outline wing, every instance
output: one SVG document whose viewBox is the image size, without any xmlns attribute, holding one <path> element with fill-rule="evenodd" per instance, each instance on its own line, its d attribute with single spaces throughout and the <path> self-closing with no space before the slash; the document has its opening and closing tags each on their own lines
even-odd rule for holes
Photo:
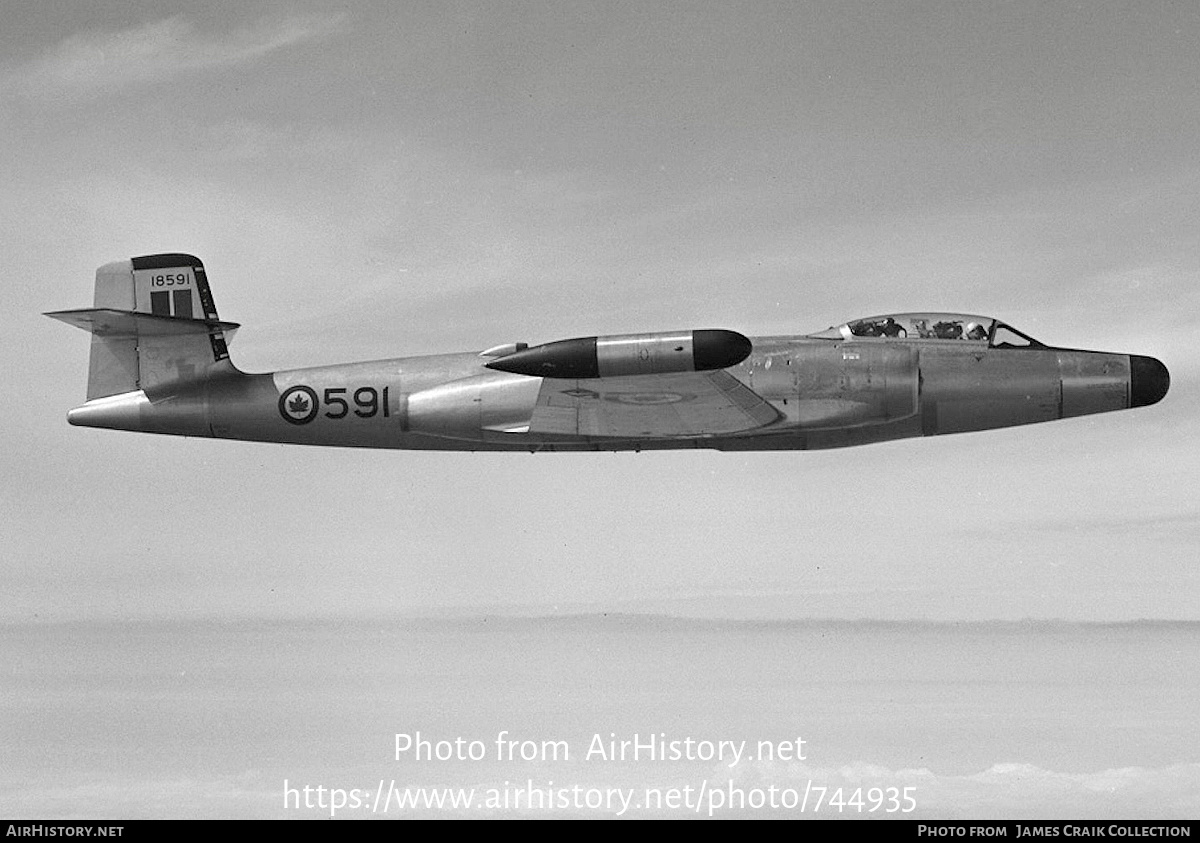
<svg viewBox="0 0 1200 843">
<path fill-rule="evenodd" d="M 543 381 L 529 427 L 530 433 L 613 438 L 699 438 L 731 434 L 762 427 L 775 421 L 781 416 L 770 404 L 727 372 L 713 371 L 572 380 L 547 378 Z"/>
</svg>

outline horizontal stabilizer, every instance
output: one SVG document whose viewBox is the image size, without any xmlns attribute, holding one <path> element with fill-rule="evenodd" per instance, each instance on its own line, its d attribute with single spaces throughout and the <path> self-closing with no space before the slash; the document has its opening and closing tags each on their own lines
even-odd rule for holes
<svg viewBox="0 0 1200 843">
<path fill-rule="evenodd" d="M 198 334 L 207 334 L 213 331 L 225 331 L 227 342 L 231 334 L 239 328 L 239 324 L 212 319 L 196 319 L 137 312 L 107 308 L 87 308 L 83 309 L 50 312 L 45 315 L 90 332 L 98 336 L 113 338 L 130 338 L 152 336 L 176 336 Z"/>
</svg>

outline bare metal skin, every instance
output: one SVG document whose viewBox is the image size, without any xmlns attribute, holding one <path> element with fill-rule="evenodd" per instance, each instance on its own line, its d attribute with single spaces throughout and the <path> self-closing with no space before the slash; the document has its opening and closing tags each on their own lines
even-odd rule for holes
<svg viewBox="0 0 1200 843">
<path fill-rule="evenodd" d="M 909 313 L 859 320 L 809 336 L 752 338 L 717 329 L 561 340 L 530 348 L 524 342 L 477 352 L 412 357 L 257 374 L 242 373 L 229 359 L 226 342 L 236 325 L 219 321 L 201 262 L 190 255 L 150 255 L 106 265 L 97 272 L 95 308 L 47 314 L 93 333 L 87 403 L 68 412 L 70 424 L 132 431 L 314 445 L 435 450 L 506 451 L 607 451 L 682 448 L 777 450 L 834 448 L 904 438 L 1000 428 L 1155 404 L 1169 391 L 1169 375 L 1164 364 L 1148 356 L 1051 348 L 992 318 L 947 313 Z"/>
</svg>

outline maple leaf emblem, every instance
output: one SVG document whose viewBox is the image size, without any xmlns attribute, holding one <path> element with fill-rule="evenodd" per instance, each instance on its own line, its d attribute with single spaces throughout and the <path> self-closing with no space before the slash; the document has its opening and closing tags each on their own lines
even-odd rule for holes
<svg viewBox="0 0 1200 843">
<path fill-rule="evenodd" d="M 314 420 L 317 414 L 317 406 L 319 401 L 315 392 L 307 386 L 294 386 L 283 392 L 278 401 L 278 408 L 280 416 L 287 422 L 296 425 L 304 425 Z"/>
</svg>

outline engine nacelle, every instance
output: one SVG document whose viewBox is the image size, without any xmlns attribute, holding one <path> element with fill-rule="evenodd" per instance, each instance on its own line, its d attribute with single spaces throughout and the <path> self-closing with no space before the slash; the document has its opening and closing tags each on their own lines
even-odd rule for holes
<svg viewBox="0 0 1200 843">
<path fill-rule="evenodd" d="M 749 356 L 753 345 L 748 338 L 736 332 L 719 329 L 705 329 L 685 332 L 623 335 L 569 339 L 538 345 L 503 356 L 486 364 L 491 369 L 535 377 L 578 379 L 725 369 L 739 364 Z"/>
<path fill-rule="evenodd" d="M 454 381 L 408 395 L 401 408 L 401 425 L 403 430 L 449 438 L 476 440 L 487 438 L 486 432 L 502 433 L 519 432 L 529 425 L 542 382 L 541 378 L 532 378 L 505 373 L 487 373 Z"/>
</svg>

